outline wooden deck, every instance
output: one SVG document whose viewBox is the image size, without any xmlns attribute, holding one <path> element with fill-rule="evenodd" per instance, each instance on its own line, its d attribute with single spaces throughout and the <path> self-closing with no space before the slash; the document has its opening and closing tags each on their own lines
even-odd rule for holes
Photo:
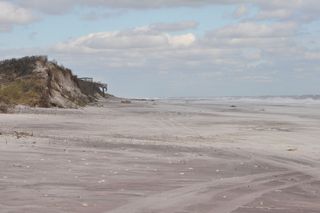
<svg viewBox="0 0 320 213">
<path fill-rule="evenodd" d="M 105 95 L 107 93 L 108 89 L 108 84 L 92 80 L 94 79 L 90 77 L 81 77 L 83 78 L 79 78 L 79 80 L 92 83 L 93 86 L 95 86 L 99 87 L 103 94 Z"/>
</svg>

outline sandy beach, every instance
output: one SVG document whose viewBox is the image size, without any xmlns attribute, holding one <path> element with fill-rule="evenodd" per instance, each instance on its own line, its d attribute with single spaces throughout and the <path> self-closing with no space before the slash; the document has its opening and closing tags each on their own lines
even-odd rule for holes
<svg viewBox="0 0 320 213">
<path fill-rule="evenodd" d="M 110 99 L 93 106 L 80 109 L 28 109 L 22 108 L 13 114 L 0 114 L 0 213 L 107 213 L 265 213 L 320 213 L 320 104 L 279 103 L 215 101 L 160 100 L 152 101 L 135 101 L 124 103 L 117 99 Z"/>
</svg>

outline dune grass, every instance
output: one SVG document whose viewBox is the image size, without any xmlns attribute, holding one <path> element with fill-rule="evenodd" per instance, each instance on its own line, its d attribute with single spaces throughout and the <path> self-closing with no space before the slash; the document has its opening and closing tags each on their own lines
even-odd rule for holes
<svg viewBox="0 0 320 213">
<path fill-rule="evenodd" d="M 37 106 L 41 105 L 41 103 L 43 98 L 44 90 L 43 85 L 39 79 L 19 79 L 15 81 L 4 85 L 0 85 L 0 99 L 4 103 L 12 105 L 17 105 L 21 104 L 22 105 Z"/>
</svg>

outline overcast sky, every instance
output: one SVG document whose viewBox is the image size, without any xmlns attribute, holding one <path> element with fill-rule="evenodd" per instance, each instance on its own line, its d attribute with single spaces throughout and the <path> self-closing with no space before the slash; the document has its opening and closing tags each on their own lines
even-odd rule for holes
<svg viewBox="0 0 320 213">
<path fill-rule="evenodd" d="M 79 76 L 90 76 L 110 84 L 110 92 L 119 96 L 135 97 L 220 96 L 292 95 L 320 94 L 320 0 L 314 0 L 54 0 L 0 0 L 0 58 L 21 57 L 27 55 L 46 55 L 71 69 Z"/>
</svg>

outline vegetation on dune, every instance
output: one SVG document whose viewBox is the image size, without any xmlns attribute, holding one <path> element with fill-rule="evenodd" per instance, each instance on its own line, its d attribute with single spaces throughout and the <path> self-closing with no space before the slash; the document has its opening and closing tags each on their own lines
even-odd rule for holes
<svg viewBox="0 0 320 213">
<path fill-rule="evenodd" d="M 21 105 L 37 106 L 45 104 L 43 100 L 44 94 L 45 89 L 43 87 L 43 83 L 38 79 L 19 79 L 17 80 L 0 86 L 0 99 L 1 97 L 3 103 L 5 104 L 12 105 L 23 104 Z"/>
<path fill-rule="evenodd" d="M 33 56 L 29 57 L 24 57 L 20 59 L 11 59 L 0 61 L 0 74 L 2 74 L 4 79 L 8 81 L 13 81 L 22 76 L 24 76 L 32 73 L 36 66 L 36 61 L 40 61 L 43 63 L 47 63 L 48 59 L 44 56 Z"/>
<path fill-rule="evenodd" d="M 100 90 L 102 84 L 96 82 L 83 80 L 74 75 L 71 70 L 59 65 L 54 61 L 48 61 L 47 56 L 33 56 L 17 59 L 12 59 L 0 61 L 0 107 L 0 111 L 7 112 L 7 106 L 25 105 L 33 107 L 50 107 L 73 108 L 85 106 L 95 101 L 100 97 L 105 96 L 105 93 Z"/>
<path fill-rule="evenodd" d="M 0 101 L 0 113 L 8 113 L 9 109 L 9 105 L 1 100 Z"/>
<path fill-rule="evenodd" d="M 8 113 L 10 108 L 13 107 L 9 104 L 8 99 L 7 101 L 4 97 L 0 96 L 0 113 Z"/>
</svg>

